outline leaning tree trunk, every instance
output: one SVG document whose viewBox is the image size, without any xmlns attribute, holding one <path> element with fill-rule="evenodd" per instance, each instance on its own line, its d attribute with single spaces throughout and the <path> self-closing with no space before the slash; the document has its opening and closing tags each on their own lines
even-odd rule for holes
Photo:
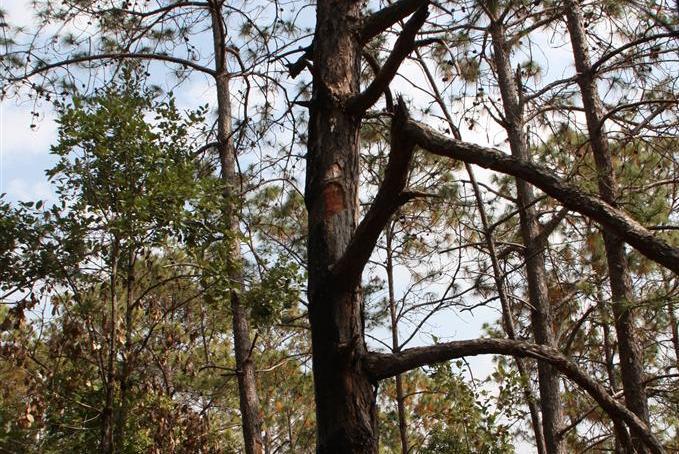
<svg viewBox="0 0 679 454">
<path fill-rule="evenodd" d="M 309 313 L 312 335 L 312 350 L 317 432 L 317 453 L 377 453 L 375 386 L 370 382 L 359 361 L 366 349 L 363 336 L 362 301 L 360 287 L 333 279 L 330 271 L 346 248 L 356 227 L 358 211 L 359 143 L 360 116 L 347 111 L 342 103 L 359 91 L 360 44 L 354 31 L 359 26 L 361 3 L 353 1 L 338 2 L 322 0 L 317 3 L 317 19 L 314 44 L 313 92 L 310 111 L 305 201 L 308 212 L 308 281 Z"/>
<path fill-rule="evenodd" d="M 230 78 L 226 64 L 226 32 L 221 13 L 221 2 L 212 2 L 210 7 L 215 55 L 215 74 L 218 116 L 216 129 L 221 170 L 221 178 L 224 186 L 223 201 L 223 227 L 234 233 L 239 231 L 239 223 L 234 194 L 234 185 L 237 180 L 235 151 L 232 138 L 232 117 L 229 82 Z M 248 310 L 240 299 L 238 289 L 234 289 L 230 294 L 234 349 L 245 454 L 258 454 L 262 452 L 261 422 L 256 384 L 255 369 L 251 356 L 252 349 L 248 321 Z M 229 280 L 235 287 L 242 287 L 243 282 L 241 269 L 242 261 L 239 242 L 235 238 L 230 246 L 229 261 Z"/>
<path fill-rule="evenodd" d="M 634 299 L 623 241 L 611 231 L 604 229 L 603 236 L 607 260 L 612 300 L 612 309 L 617 336 L 623 389 L 627 406 L 645 423 L 649 422 L 647 400 L 643 382 L 643 358 L 641 349 L 636 338 L 634 323 L 635 317 L 632 307 Z M 612 158 L 605 135 L 601 102 L 597 90 L 596 80 L 591 66 L 587 40 L 582 22 L 582 15 L 579 3 L 573 0 L 567 0 L 565 10 L 574 56 L 575 65 L 578 75 L 577 81 L 580 88 L 586 119 L 589 136 L 589 141 L 594 157 L 599 193 L 602 200 L 614 207 L 618 206 L 618 185 L 613 167 Z M 632 430 L 633 443 L 639 452 L 643 452 L 639 435 Z"/>
<path fill-rule="evenodd" d="M 465 162 L 465 167 L 470 179 L 477 202 L 477 207 L 482 223 L 483 231 L 493 271 L 493 275 L 502 311 L 502 326 L 508 338 L 514 340 L 518 339 L 515 327 L 513 315 L 499 263 L 495 246 L 483 203 L 483 199 L 471 165 Z M 523 358 L 514 358 L 518 372 L 523 384 L 523 392 L 530 415 L 538 454 L 547 454 L 546 448 L 543 425 L 530 382 L 530 375 Z"/>
<path fill-rule="evenodd" d="M 553 321 L 548 293 L 546 272 L 544 262 L 543 245 L 538 241 L 540 226 L 537 220 L 536 211 L 533 205 L 534 197 L 532 186 L 523 180 L 516 178 L 521 234 L 524 246 L 529 301 L 531 305 L 531 325 L 535 340 L 538 344 L 555 347 L 555 339 L 552 325 Z M 494 53 L 493 58 L 495 62 L 504 110 L 508 137 L 512 155 L 526 161 L 532 160 L 525 142 L 523 113 L 519 100 L 519 94 L 512 74 L 507 46 L 505 40 L 505 30 L 501 23 L 493 19 L 490 28 Z M 547 452 L 552 453 L 563 452 L 560 436 L 560 429 L 562 417 L 558 371 L 546 362 L 538 361 L 538 376 L 544 438 Z"/>
</svg>

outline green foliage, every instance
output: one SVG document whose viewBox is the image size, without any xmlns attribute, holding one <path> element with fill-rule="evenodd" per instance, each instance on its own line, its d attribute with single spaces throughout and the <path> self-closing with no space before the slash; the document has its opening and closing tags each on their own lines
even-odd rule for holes
<svg viewBox="0 0 679 454">
<path fill-rule="evenodd" d="M 300 289 L 302 276 L 296 263 L 282 259 L 266 270 L 259 281 L 252 284 L 246 294 L 246 300 L 251 311 L 251 316 L 255 325 L 265 327 L 279 321 L 291 310 L 297 307 L 300 297 Z"/>
<path fill-rule="evenodd" d="M 223 7 L 228 71 L 233 71 L 232 111 L 246 114 L 233 124 L 239 164 L 248 164 L 228 199 L 211 151 L 195 146 L 214 139 L 206 106 L 181 113 L 172 94 L 159 98 L 159 90 L 143 81 L 157 65 L 170 65 L 180 82 L 198 65 L 210 75 L 217 60 L 205 23 L 214 5 L 90 0 L 34 1 L 39 30 L 33 38 L 7 23 L 7 14 L 0 10 L 1 94 L 6 97 L 10 79 L 31 90 L 30 99 L 51 101 L 58 93 L 59 141 L 52 149 L 59 162 L 48 173 L 60 197 L 56 205 L 0 202 L 0 452 L 97 452 L 105 406 L 109 405 L 124 436 L 117 450 L 123 453 L 239 452 L 237 370 L 231 351 L 229 304 L 237 298 L 246 305 L 257 333 L 252 348 L 269 452 L 307 452 L 313 444 L 314 422 L 308 328 L 303 308 L 306 253 L 306 213 L 295 164 L 305 159 L 294 147 L 308 144 L 307 115 L 292 107 L 279 117 L 277 110 L 285 101 L 311 100 L 312 113 L 324 96 L 312 100 L 308 76 L 299 77 L 298 93 L 278 79 L 308 44 L 310 2 L 289 5 L 242 1 Z M 545 141 L 530 150 L 535 160 L 590 194 L 599 192 L 588 136 L 574 128 L 583 126 L 575 77 L 554 73 L 550 52 L 561 53 L 564 33 L 560 2 L 493 0 L 437 4 L 418 38 L 417 50 L 434 69 L 435 88 L 408 77 L 417 90 L 412 101 L 412 116 L 438 126 L 443 105 L 481 141 L 480 126 L 492 119 L 504 127 L 512 117 L 502 114 L 489 22 L 503 22 L 527 138 Z M 604 1 L 581 5 L 592 57 L 610 56 L 595 72 L 606 113 L 605 128 L 620 189 L 618 204 L 656 234 L 676 245 L 676 69 L 671 46 L 651 35 L 676 28 L 676 13 L 670 3 Z M 426 320 L 440 309 L 470 308 L 469 294 L 486 298 L 479 306 L 492 306 L 498 294 L 476 206 L 459 164 L 416 150 L 406 188 L 417 196 L 400 208 L 387 225 L 369 266 L 382 270 L 385 252 L 397 267 L 388 278 L 372 272 L 361 290 L 366 306 L 366 327 L 382 329 L 394 305 L 398 316 L 391 330 L 406 326 L 427 329 Z M 512 453 L 511 439 L 527 429 L 524 389 L 533 385 L 535 361 L 526 361 L 529 378 L 522 381 L 510 360 L 500 357 L 489 381 L 470 383 L 451 363 L 403 374 L 411 451 L 427 453 Z M 619 388 L 620 373 L 614 359 L 607 371 L 603 351 L 617 349 L 610 315 L 605 251 L 598 225 L 573 212 L 556 228 L 545 248 L 547 282 L 559 346 L 612 392 Z M 632 303 L 648 373 L 653 430 L 668 443 L 677 443 L 676 328 L 677 283 L 675 277 L 633 251 L 628 256 L 637 298 Z M 525 338 L 530 324 L 516 207 L 514 178 L 479 175 L 500 264 L 519 338 Z M 366 208 L 383 178 L 387 155 L 389 114 L 376 108 L 362 119 L 360 193 Z M 589 423 L 594 437 L 610 432 L 610 419 L 564 379 L 563 399 L 566 419 L 583 421 L 564 438 L 574 452 L 592 448 L 582 427 Z M 399 451 L 394 383 L 380 383 L 382 451 Z M 364 50 L 383 66 L 401 24 L 365 43 Z M 78 92 L 86 69 L 95 80 L 119 73 L 122 77 L 88 95 L 64 98 Z M 126 58 L 98 59 L 97 54 L 120 52 L 155 53 L 154 63 L 120 63 Z M 542 225 L 562 207 L 547 197 L 534 203 Z M 70 56 L 86 61 L 22 79 L 28 73 Z M 274 123 L 286 143 L 274 159 L 267 154 L 279 142 L 264 135 Z M 501 146 L 504 135 L 488 127 L 485 138 Z M 372 81 L 375 72 L 363 64 L 361 87 Z M 485 326 L 493 338 L 505 335 L 498 325 Z M 412 51 L 406 76 L 419 64 Z M 390 283 L 398 295 L 384 297 Z M 440 91 L 440 105 L 427 95 Z M 612 451 L 612 439 L 598 445 Z M 264 152 L 244 156 L 248 147 Z M 325 69 L 310 64 L 314 76 Z M 564 79 L 541 91 L 555 77 Z"/>
<path fill-rule="evenodd" d="M 160 102 L 154 100 L 153 93 L 141 86 L 141 80 L 129 69 L 121 80 L 112 84 L 92 97 L 75 97 L 70 105 L 60 105 L 59 141 L 51 150 L 60 160 L 47 174 L 55 183 L 57 193 L 78 220 L 71 219 L 83 228 L 104 223 L 108 232 L 115 236 L 126 237 L 135 242 L 143 241 L 151 246 L 160 242 L 169 235 L 180 233 L 188 215 L 185 206 L 195 198 L 199 186 L 194 181 L 196 168 L 191 156 L 191 129 L 204 120 L 204 108 L 183 117 L 177 109 L 173 98 Z M 153 123 L 146 121 L 146 116 L 154 114 Z"/>
<path fill-rule="evenodd" d="M 508 428 L 498 421 L 502 408 L 494 408 L 485 390 L 472 390 L 460 374 L 454 373 L 450 363 L 444 363 L 433 368 L 430 376 L 438 389 L 445 390 L 444 401 L 456 403 L 433 414 L 439 415 L 431 436 L 423 451 L 430 454 L 448 452 L 464 454 L 481 453 L 495 454 L 514 453 Z"/>
<path fill-rule="evenodd" d="M 413 448 L 419 445 L 418 452 L 433 454 L 455 453 L 464 454 L 486 453 L 491 454 L 509 454 L 514 452 L 510 431 L 501 419 L 502 409 L 496 407 L 497 403 L 490 393 L 482 388 L 472 388 L 458 370 L 463 364 L 460 360 L 455 368 L 452 363 L 444 363 L 434 366 L 425 373 L 420 370 L 415 370 L 402 375 L 407 414 L 409 443 Z M 399 452 L 398 418 L 394 401 L 396 396 L 393 381 L 389 380 L 383 390 L 384 410 L 380 415 L 383 421 L 382 444 L 384 452 Z"/>
<path fill-rule="evenodd" d="M 4 396 L 0 448 L 14 452 L 93 452 L 100 444 L 105 405 L 111 405 L 117 431 L 123 434 L 118 452 L 235 452 L 237 442 L 218 428 L 233 423 L 229 413 L 214 413 L 214 406 L 238 407 L 232 383 L 225 384 L 217 369 L 199 369 L 207 362 L 230 360 L 229 344 L 222 341 L 229 320 L 224 310 L 206 314 L 200 269 L 184 240 L 192 235 L 192 229 L 213 206 L 201 201 L 222 192 L 211 178 L 199 179 L 200 167 L 192 155 L 192 136 L 203 122 L 206 109 L 180 114 L 172 97 L 158 101 L 153 90 L 146 89 L 134 69 L 126 69 L 121 79 L 91 97 L 78 97 L 68 104 L 60 104 L 59 141 L 51 150 L 60 160 L 48 173 L 56 188 L 59 201 L 47 210 L 42 203 L 0 204 L 2 231 L 3 292 L 32 290 L 27 296 L 15 301 L 10 310 L 2 313 L 2 380 L 23 385 L 16 398 Z M 36 317 L 28 311 L 49 311 L 52 317 Z"/>
<path fill-rule="evenodd" d="M 5 201 L 3 193 L 0 197 L 0 296 L 6 292 L 19 291 L 28 289 L 33 280 L 43 277 L 53 268 L 54 260 L 51 253 L 44 246 L 45 237 L 49 234 L 51 229 L 49 225 L 42 222 L 41 217 L 34 211 L 43 209 L 43 202 L 26 202 L 14 204 Z M 49 212 L 47 216 L 49 220 Z"/>
</svg>

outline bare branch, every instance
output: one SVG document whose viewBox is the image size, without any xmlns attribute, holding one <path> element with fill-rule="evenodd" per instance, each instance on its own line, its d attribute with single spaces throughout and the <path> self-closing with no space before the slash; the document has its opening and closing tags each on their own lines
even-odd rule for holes
<svg viewBox="0 0 679 454">
<path fill-rule="evenodd" d="M 310 61 L 313 55 L 313 50 L 314 46 L 313 41 L 310 45 L 303 49 L 303 54 L 293 63 L 287 64 L 288 72 L 291 78 L 296 78 L 303 70 L 311 65 Z"/>
<path fill-rule="evenodd" d="M 415 12 L 421 6 L 425 6 L 429 4 L 429 0 L 401 0 L 390 5 L 363 19 L 363 23 L 359 34 L 359 38 L 362 43 L 366 43 L 387 29 L 400 20 Z M 287 65 L 288 71 L 291 78 L 295 78 L 306 68 L 310 66 L 310 61 L 313 55 L 314 44 L 313 42 L 304 49 L 304 53 L 294 62 Z"/>
<path fill-rule="evenodd" d="M 371 352 L 364 356 L 363 365 L 375 381 L 385 379 L 416 368 L 457 358 L 487 354 L 511 355 L 517 357 L 529 357 L 548 362 L 584 390 L 614 419 L 622 420 L 639 433 L 651 452 L 658 454 L 664 453 L 663 447 L 646 425 L 633 413 L 609 394 L 606 389 L 575 364 L 554 348 L 525 342 L 505 339 L 474 339 L 444 343 L 427 347 L 410 348 L 399 353 L 388 354 Z"/>
<path fill-rule="evenodd" d="M 429 0 L 400 0 L 374 13 L 363 20 L 363 25 L 360 34 L 361 41 L 365 43 L 377 36 L 397 22 L 416 11 L 420 7 L 425 7 L 429 4 Z"/>
<path fill-rule="evenodd" d="M 384 178 L 372 205 L 356 230 L 347 248 L 332 270 L 331 277 L 335 284 L 353 288 L 358 282 L 365 266 L 384 227 L 392 215 L 399 207 L 412 198 L 409 193 L 403 194 L 414 148 L 414 142 L 403 134 L 403 126 L 408 120 L 408 113 L 401 98 L 396 107 L 396 113 L 391 126 L 391 150 Z"/>
<path fill-rule="evenodd" d="M 632 48 L 640 44 L 658 39 L 675 37 L 679 37 L 679 31 L 671 31 L 669 32 L 642 37 L 619 47 L 607 53 L 591 65 L 591 71 L 593 75 L 600 69 L 602 65 L 612 58 L 631 48 Z"/>
<path fill-rule="evenodd" d="M 386 89 L 388 89 L 389 84 L 396 74 L 403 61 L 414 48 L 415 37 L 428 16 L 428 5 L 424 5 L 407 21 L 394 46 L 392 51 L 379 72 L 367 88 L 361 93 L 352 98 L 348 101 L 347 108 L 356 113 L 361 114 L 375 103 Z"/>
<path fill-rule="evenodd" d="M 380 73 L 382 69 L 379 63 L 375 57 L 371 54 L 364 51 L 363 56 L 366 61 L 375 75 L 376 76 Z M 390 90 L 388 84 L 384 90 L 385 102 L 387 111 L 392 112 L 394 111 L 393 95 Z"/>
<path fill-rule="evenodd" d="M 596 197 L 585 193 L 576 186 L 565 182 L 544 167 L 507 155 L 496 149 L 484 147 L 452 139 L 416 121 L 409 120 L 405 127 L 407 134 L 411 136 L 417 144 L 431 153 L 474 164 L 523 179 L 537 187 L 572 210 L 587 216 L 613 232 L 648 258 L 679 274 L 679 248 L 671 246 L 661 239 L 656 237 L 622 210 L 613 207 Z"/>
<path fill-rule="evenodd" d="M 216 75 L 215 71 L 188 60 L 168 55 L 147 53 L 122 52 L 124 53 L 109 53 L 94 55 L 90 55 L 75 57 L 48 64 L 35 68 L 21 76 L 7 78 L 6 80 L 10 82 L 16 82 L 28 79 L 32 76 L 46 72 L 56 68 L 64 67 L 76 64 L 104 60 L 136 59 L 164 61 L 178 64 L 192 68 L 196 70 L 210 75 L 214 77 Z"/>
</svg>

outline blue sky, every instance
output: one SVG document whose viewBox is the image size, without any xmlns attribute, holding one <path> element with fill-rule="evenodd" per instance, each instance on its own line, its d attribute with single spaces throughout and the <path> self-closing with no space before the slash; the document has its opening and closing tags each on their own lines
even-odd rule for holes
<svg viewBox="0 0 679 454">
<path fill-rule="evenodd" d="M 33 104 L 30 100 L 19 103 L 15 100 L 0 100 L 0 193 L 6 193 L 9 200 L 51 199 L 52 192 L 43 171 L 50 166 L 53 161 L 48 150 L 56 137 L 56 126 L 51 112 L 40 108 L 40 116 L 34 120 L 31 113 Z M 25 0 L 1 0 L 0 7 L 6 12 L 8 22 L 14 25 L 26 25 L 31 23 L 33 13 L 29 2 Z M 30 125 L 35 122 L 36 127 L 32 129 Z"/>
<path fill-rule="evenodd" d="M 37 121 L 35 129 L 30 128 L 32 119 L 29 106 L 19 105 L 11 101 L 3 101 L 0 105 L 0 193 L 6 193 L 9 200 L 19 200 L 52 199 L 52 191 L 45 175 L 44 170 L 52 165 L 54 160 L 48 151 L 56 136 L 56 125 L 51 114 L 44 116 Z"/>
</svg>

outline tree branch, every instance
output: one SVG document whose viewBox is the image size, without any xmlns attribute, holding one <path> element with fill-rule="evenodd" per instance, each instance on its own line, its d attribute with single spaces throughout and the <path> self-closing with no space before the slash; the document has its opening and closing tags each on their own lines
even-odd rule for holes
<svg viewBox="0 0 679 454">
<path fill-rule="evenodd" d="M 375 75 L 376 76 L 380 73 L 382 69 L 377 60 L 374 56 L 369 53 L 364 51 L 363 56 L 366 61 Z M 385 102 L 387 111 L 392 112 L 394 111 L 393 97 L 388 85 L 384 89 Z"/>
<path fill-rule="evenodd" d="M 419 367 L 462 357 L 489 354 L 511 355 L 517 357 L 529 357 L 548 362 L 584 390 L 614 419 L 621 419 L 640 434 L 651 452 L 658 454 L 664 453 L 663 447 L 645 424 L 633 413 L 611 396 L 606 389 L 556 349 L 541 345 L 505 339 L 474 339 L 444 343 L 432 346 L 407 349 L 399 353 L 367 353 L 363 359 L 363 366 L 375 381 L 385 379 Z"/>
<path fill-rule="evenodd" d="M 314 44 L 313 41 L 310 45 L 303 49 L 303 53 L 295 62 L 287 64 L 288 72 L 291 78 L 295 78 L 306 68 L 310 66 L 310 61 L 313 55 Z"/>
<path fill-rule="evenodd" d="M 393 49 L 383 66 L 368 87 L 361 93 L 348 100 L 347 107 L 350 111 L 361 114 L 375 103 L 386 89 L 388 89 L 389 84 L 396 74 L 403 61 L 413 49 L 416 35 L 424 23 L 429 14 L 427 3 L 417 10 L 415 14 L 407 21 L 395 44 Z"/>
<path fill-rule="evenodd" d="M 609 205 L 598 198 L 585 193 L 576 186 L 563 181 L 557 176 L 543 167 L 505 154 L 498 150 L 452 139 L 416 121 L 410 120 L 405 125 L 406 132 L 418 145 L 434 154 L 466 162 L 520 178 L 534 185 L 572 210 L 587 216 L 613 232 L 648 258 L 679 274 L 679 248 L 672 247 L 663 240 L 654 236 L 651 232 L 633 219 L 623 211 Z"/>
<path fill-rule="evenodd" d="M 569 212 L 568 208 L 562 208 L 553 216 L 549 219 L 550 220 L 542 225 L 535 239 L 537 243 L 541 245 L 541 246 L 546 245 L 548 238 L 561 223 L 565 219 Z"/>
<path fill-rule="evenodd" d="M 383 32 L 397 22 L 416 11 L 420 6 L 425 7 L 429 4 L 429 0 L 400 0 L 364 18 L 362 27 L 360 33 L 360 38 L 361 42 L 366 43 Z"/>
<path fill-rule="evenodd" d="M 363 19 L 362 27 L 359 32 L 359 38 L 360 42 L 365 44 L 400 20 L 415 12 L 421 6 L 425 6 L 429 4 L 429 0 L 400 0 L 382 9 Z M 310 66 L 309 60 L 312 60 L 314 44 L 313 42 L 304 49 L 304 53 L 294 62 L 286 65 L 291 78 L 295 78 L 306 68 Z"/>
<path fill-rule="evenodd" d="M 101 60 L 118 60 L 126 58 L 164 61 L 178 64 L 190 67 L 196 70 L 210 75 L 214 77 L 217 72 L 188 60 L 167 55 L 146 53 L 123 52 L 121 53 L 109 53 L 94 55 L 89 55 L 71 58 L 48 64 L 35 68 L 21 76 L 6 78 L 10 82 L 16 82 L 27 79 L 33 76 L 50 70 L 55 68 L 68 66 L 70 65 Z"/>
<path fill-rule="evenodd" d="M 644 36 L 636 40 L 627 43 L 607 53 L 591 65 L 591 71 L 594 75 L 602 66 L 602 65 L 612 58 L 620 54 L 629 49 L 641 44 L 658 39 L 666 38 L 679 37 L 679 31 L 670 31 L 668 32 L 654 35 Z"/>
<path fill-rule="evenodd" d="M 414 142 L 403 134 L 403 126 L 409 120 L 403 99 L 399 99 L 391 126 L 391 149 L 384 179 L 370 208 L 358 226 L 346 250 L 331 271 L 331 279 L 334 284 L 353 288 L 359 281 L 363 270 L 385 225 L 393 214 L 399 207 L 412 198 L 409 194 L 403 194 L 414 148 Z"/>
</svg>

